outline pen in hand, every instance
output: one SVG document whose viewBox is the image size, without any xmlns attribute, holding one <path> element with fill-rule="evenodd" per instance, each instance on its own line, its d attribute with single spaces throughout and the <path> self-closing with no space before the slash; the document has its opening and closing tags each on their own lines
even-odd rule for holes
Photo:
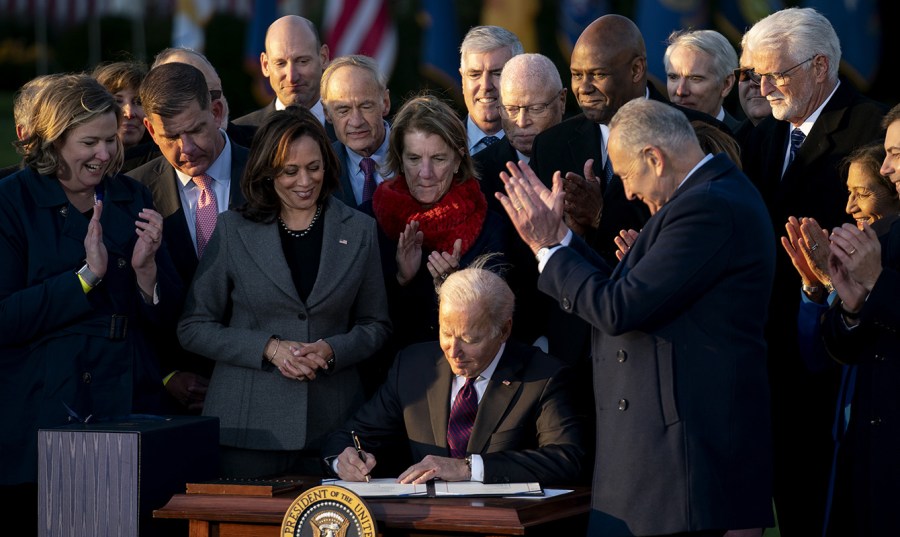
<svg viewBox="0 0 900 537">
<path fill-rule="evenodd" d="M 359 438 L 355 432 L 356 431 L 351 431 L 351 435 L 353 440 L 356 451 L 360 458 L 364 463 L 367 462 L 367 459 L 364 451 L 362 450 Z M 367 473 L 365 477 L 366 482 L 370 482 L 370 475 Z"/>
</svg>

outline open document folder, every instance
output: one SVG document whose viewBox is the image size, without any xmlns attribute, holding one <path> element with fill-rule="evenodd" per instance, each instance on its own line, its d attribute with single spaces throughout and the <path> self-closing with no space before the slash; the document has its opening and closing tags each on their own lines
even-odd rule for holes
<svg viewBox="0 0 900 537">
<path fill-rule="evenodd" d="M 373 479 L 369 482 L 355 482 L 332 479 L 326 479 L 322 480 L 322 485 L 334 485 L 347 488 L 363 498 L 386 497 L 459 497 L 495 496 L 543 496 L 544 492 L 539 483 L 535 482 L 525 483 L 510 483 L 488 484 L 477 482 L 452 482 L 432 480 L 425 484 L 402 484 L 391 478 Z"/>
</svg>

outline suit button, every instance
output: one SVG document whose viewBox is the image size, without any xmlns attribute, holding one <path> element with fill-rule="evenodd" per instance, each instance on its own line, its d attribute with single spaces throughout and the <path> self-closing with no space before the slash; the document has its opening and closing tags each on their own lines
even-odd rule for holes
<svg viewBox="0 0 900 537">
<path fill-rule="evenodd" d="M 625 411 L 628 407 L 628 401 L 625 399 L 620 399 L 618 402 L 618 409 L 622 411 Z"/>
<path fill-rule="evenodd" d="M 127 261 L 123 258 L 119 258 L 117 261 L 117 265 L 119 269 L 122 269 L 126 267 L 127 263 Z"/>
<path fill-rule="evenodd" d="M 63 218 L 67 217 L 68 211 L 68 210 L 67 206 L 64 206 L 59 209 L 59 213 Z"/>
<path fill-rule="evenodd" d="M 570 311 L 572 307 L 570 302 L 568 298 L 563 298 L 562 301 L 562 308 L 566 311 Z"/>
<path fill-rule="evenodd" d="M 84 374 L 83 372 L 82 379 L 83 383 L 88 384 L 90 384 L 92 379 L 91 375 L 89 372 L 85 372 Z"/>
<path fill-rule="evenodd" d="M 622 363 L 626 361 L 627 357 L 627 352 L 621 349 L 617 351 L 617 358 L 618 362 Z"/>
<path fill-rule="evenodd" d="M 304 321 L 307 319 L 307 314 L 304 312 L 300 312 L 297 316 L 299 320 Z"/>
</svg>

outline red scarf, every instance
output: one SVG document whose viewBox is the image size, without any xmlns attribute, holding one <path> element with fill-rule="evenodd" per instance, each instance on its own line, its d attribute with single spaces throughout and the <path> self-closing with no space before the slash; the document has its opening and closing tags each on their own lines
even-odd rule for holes
<svg viewBox="0 0 900 537">
<path fill-rule="evenodd" d="M 419 221 L 419 230 L 423 232 L 423 250 L 428 251 L 452 252 L 455 239 L 462 239 L 461 257 L 470 249 L 481 232 L 487 210 L 487 203 L 476 179 L 468 179 L 460 183 L 454 181 L 447 193 L 436 203 L 427 209 L 412 197 L 404 176 L 399 176 L 393 179 L 385 181 L 376 189 L 372 200 L 375 217 L 379 225 L 391 240 L 396 241 L 405 228 L 406 224 L 412 220 Z"/>
</svg>

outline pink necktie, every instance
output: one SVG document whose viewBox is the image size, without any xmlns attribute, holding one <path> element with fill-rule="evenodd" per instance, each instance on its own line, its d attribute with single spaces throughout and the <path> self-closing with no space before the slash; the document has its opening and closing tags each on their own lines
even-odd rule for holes
<svg viewBox="0 0 900 537">
<path fill-rule="evenodd" d="M 376 188 L 375 174 L 377 165 L 371 157 L 365 157 L 360 161 L 360 166 L 364 174 L 364 182 L 362 198 L 363 203 L 370 200 Z"/>
<path fill-rule="evenodd" d="M 216 225 L 218 211 L 216 195 L 212 187 L 212 178 L 205 174 L 193 177 L 194 184 L 201 190 L 195 213 L 196 233 L 198 258 L 202 257 L 203 253 Z"/>
<path fill-rule="evenodd" d="M 464 386 L 459 392 L 456 397 L 450 413 L 448 428 L 447 439 L 451 457 L 456 458 L 464 458 L 467 453 L 467 447 L 476 416 L 478 407 L 477 393 L 474 385 L 476 378 L 467 378 Z"/>
</svg>

